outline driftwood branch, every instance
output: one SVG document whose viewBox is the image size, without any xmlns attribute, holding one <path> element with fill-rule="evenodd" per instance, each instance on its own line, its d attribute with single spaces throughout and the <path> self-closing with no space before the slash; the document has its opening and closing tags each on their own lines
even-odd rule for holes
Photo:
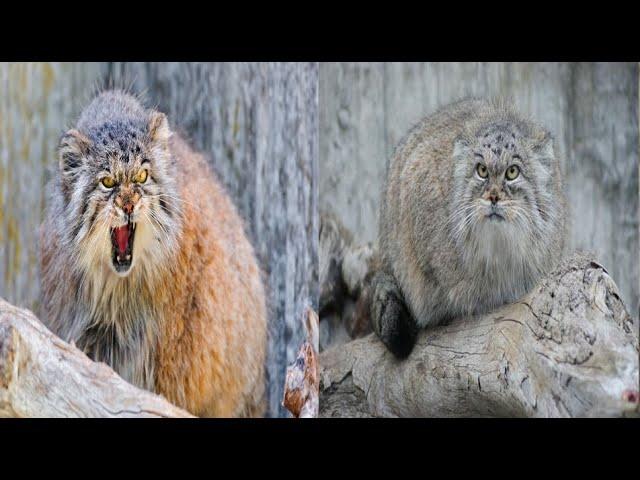
<svg viewBox="0 0 640 480">
<path fill-rule="evenodd" d="M 450 324 L 422 331 L 412 354 L 404 361 L 396 360 L 373 334 L 326 350 L 320 356 L 320 416 L 388 416 L 411 417 L 436 416 L 572 417 L 591 416 L 638 416 L 638 338 L 632 320 L 620 298 L 617 287 L 604 268 L 587 256 L 575 255 L 565 261 L 522 300 L 486 315 L 456 320 Z"/>
<path fill-rule="evenodd" d="M 18 308 L 0 299 L 0 417 L 191 417 L 189 413 L 171 404 L 162 397 L 132 386 L 121 378 L 105 364 L 93 362 L 79 350 L 58 338 L 45 327 L 30 311 Z"/>
<path fill-rule="evenodd" d="M 314 418 L 318 416 L 319 404 L 318 351 L 318 341 L 319 337 L 318 316 L 311 308 L 306 308 L 304 325 L 308 336 L 300 348 L 297 358 L 291 366 L 287 367 L 286 374 L 283 400 L 282 404 L 297 418 Z"/>
</svg>

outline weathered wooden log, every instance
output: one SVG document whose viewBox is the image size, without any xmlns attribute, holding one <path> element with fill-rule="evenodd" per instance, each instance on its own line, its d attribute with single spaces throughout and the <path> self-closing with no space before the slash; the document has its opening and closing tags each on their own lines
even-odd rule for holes
<svg viewBox="0 0 640 480">
<path fill-rule="evenodd" d="M 160 396 L 130 385 L 105 364 L 93 362 L 77 348 L 61 340 L 47 329 L 29 310 L 17 308 L 0 298 L 0 417 L 191 417 L 189 413 L 173 405 Z"/>
<path fill-rule="evenodd" d="M 576 254 L 563 262 L 530 293 L 519 301 L 485 315 L 458 319 L 449 324 L 422 331 L 412 354 L 405 360 L 396 360 L 374 334 L 327 350 L 320 355 L 320 417 L 346 416 L 453 417 L 545 417 L 638 416 L 638 369 L 639 347 L 635 328 L 615 285 L 605 268 L 586 255 Z"/>
</svg>

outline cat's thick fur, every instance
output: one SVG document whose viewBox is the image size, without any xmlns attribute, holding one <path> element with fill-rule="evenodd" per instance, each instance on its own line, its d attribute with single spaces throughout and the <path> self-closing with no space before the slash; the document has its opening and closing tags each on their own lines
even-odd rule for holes
<svg viewBox="0 0 640 480">
<path fill-rule="evenodd" d="M 82 113 L 75 129 L 66 132 L 59 145 L 59 163 L 48 186 L 48 208 L 41 230 L 41 254 L 43 318 L 52 330 L 65 340 L 73 342 L 93 359 L 111 365 L 122 377 L 136 385 L 162 394 L 170 401 L 200 416 L 260 416 L 264 409 L 264 369 L 266 345 L 266 304 L 261 272 L 237 211 L 205 160 L 169 129 L 165 114 L 145 109 L 136 98 L 120 91 L 106 91 L 97 96 Z M 125 228 L 124 232 L 133 232 L 130 263 L 120 265 L 114 258 L 120 253 L 114 228 Z M 117 183 L 110 189 L 100 182 L 107 177 Z"/>
<path fill-rule="evenodd" d="M 390 163 L 381 203 L 379 237 L 382 268 L 374 277 L 371 311 L 374 329 L 390 350 L 402 358 L 411 352 L 419 328 L 440 323 L 457 316 L 487 312 L 503 304 L 514 301 L 530 290 L 539 278 L 551 269 L 561 256 L 566 236 L 566 202 L 563 192 L 560 165 L 551 135 L 545 129 L 520 115 L 507 101 L 472 99 L 451 104 L 426 118 L 414 127 L 396 148 Z M 518 175 L 512 181 L 507 178 L 507 168 L 516 164 Z"/>
</svg>

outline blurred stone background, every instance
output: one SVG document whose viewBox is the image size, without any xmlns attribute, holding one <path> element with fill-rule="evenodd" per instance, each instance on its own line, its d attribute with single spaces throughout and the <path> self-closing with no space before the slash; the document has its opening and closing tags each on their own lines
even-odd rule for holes
<svg viewBox="0 0 640 480">
<path fill-rule="evenodd" d="M 0 63 L 0 296 L 14 304 L 31 309 L 38 315 L 39 275 L 38 269 L 37 228 L 41 221 L 44 207 L 43 187 L 47 179 L 47 169 L 56 163 L 55 151 L 60 135 L 70 127 L 97 89 L 107 86 L 129 87 L 133 93 L 143 93 L 148 106 L 155 106 L 168 115 L 170 125 L 187 136 L 194 146 L 208 155 L 212 165 L 239 208 L 265 274 L 270 309 L 268 363 L 269 416 L 286 416 L 285 410 L 280 406 L 286 365 L 293 361 L 304 338 L 303 313 L 307 304 L 317 310 L 318 286 L 318 217 L 318 65 L 312 63 L 113 63 Z"/>
</svg>

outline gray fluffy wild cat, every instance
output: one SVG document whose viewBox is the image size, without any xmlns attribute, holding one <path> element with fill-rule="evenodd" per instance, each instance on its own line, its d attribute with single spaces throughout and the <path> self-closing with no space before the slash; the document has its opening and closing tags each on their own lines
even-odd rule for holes
<svg viewBox="0 0 640 480">
<path fill-rule="evenodd" d="M 403 358 L 410 354 L 420 328 L 441 323 L 458 316 L 485 313 L 501 305 L 515 301 L 529 291 L 560 259 L 565 245 L 567 213 L 559 162 L 552 137 L 547 130 L 521 115 L 505 100 L 470 99 L 451 104 L 424 119 L 414 127 L 396 148 L 390 163 L 381 201 L 379 236 L 381 267 L 372 280 L 371 317 L 374 329 L 386 346 L 398 357 Z"/>
</svg>

